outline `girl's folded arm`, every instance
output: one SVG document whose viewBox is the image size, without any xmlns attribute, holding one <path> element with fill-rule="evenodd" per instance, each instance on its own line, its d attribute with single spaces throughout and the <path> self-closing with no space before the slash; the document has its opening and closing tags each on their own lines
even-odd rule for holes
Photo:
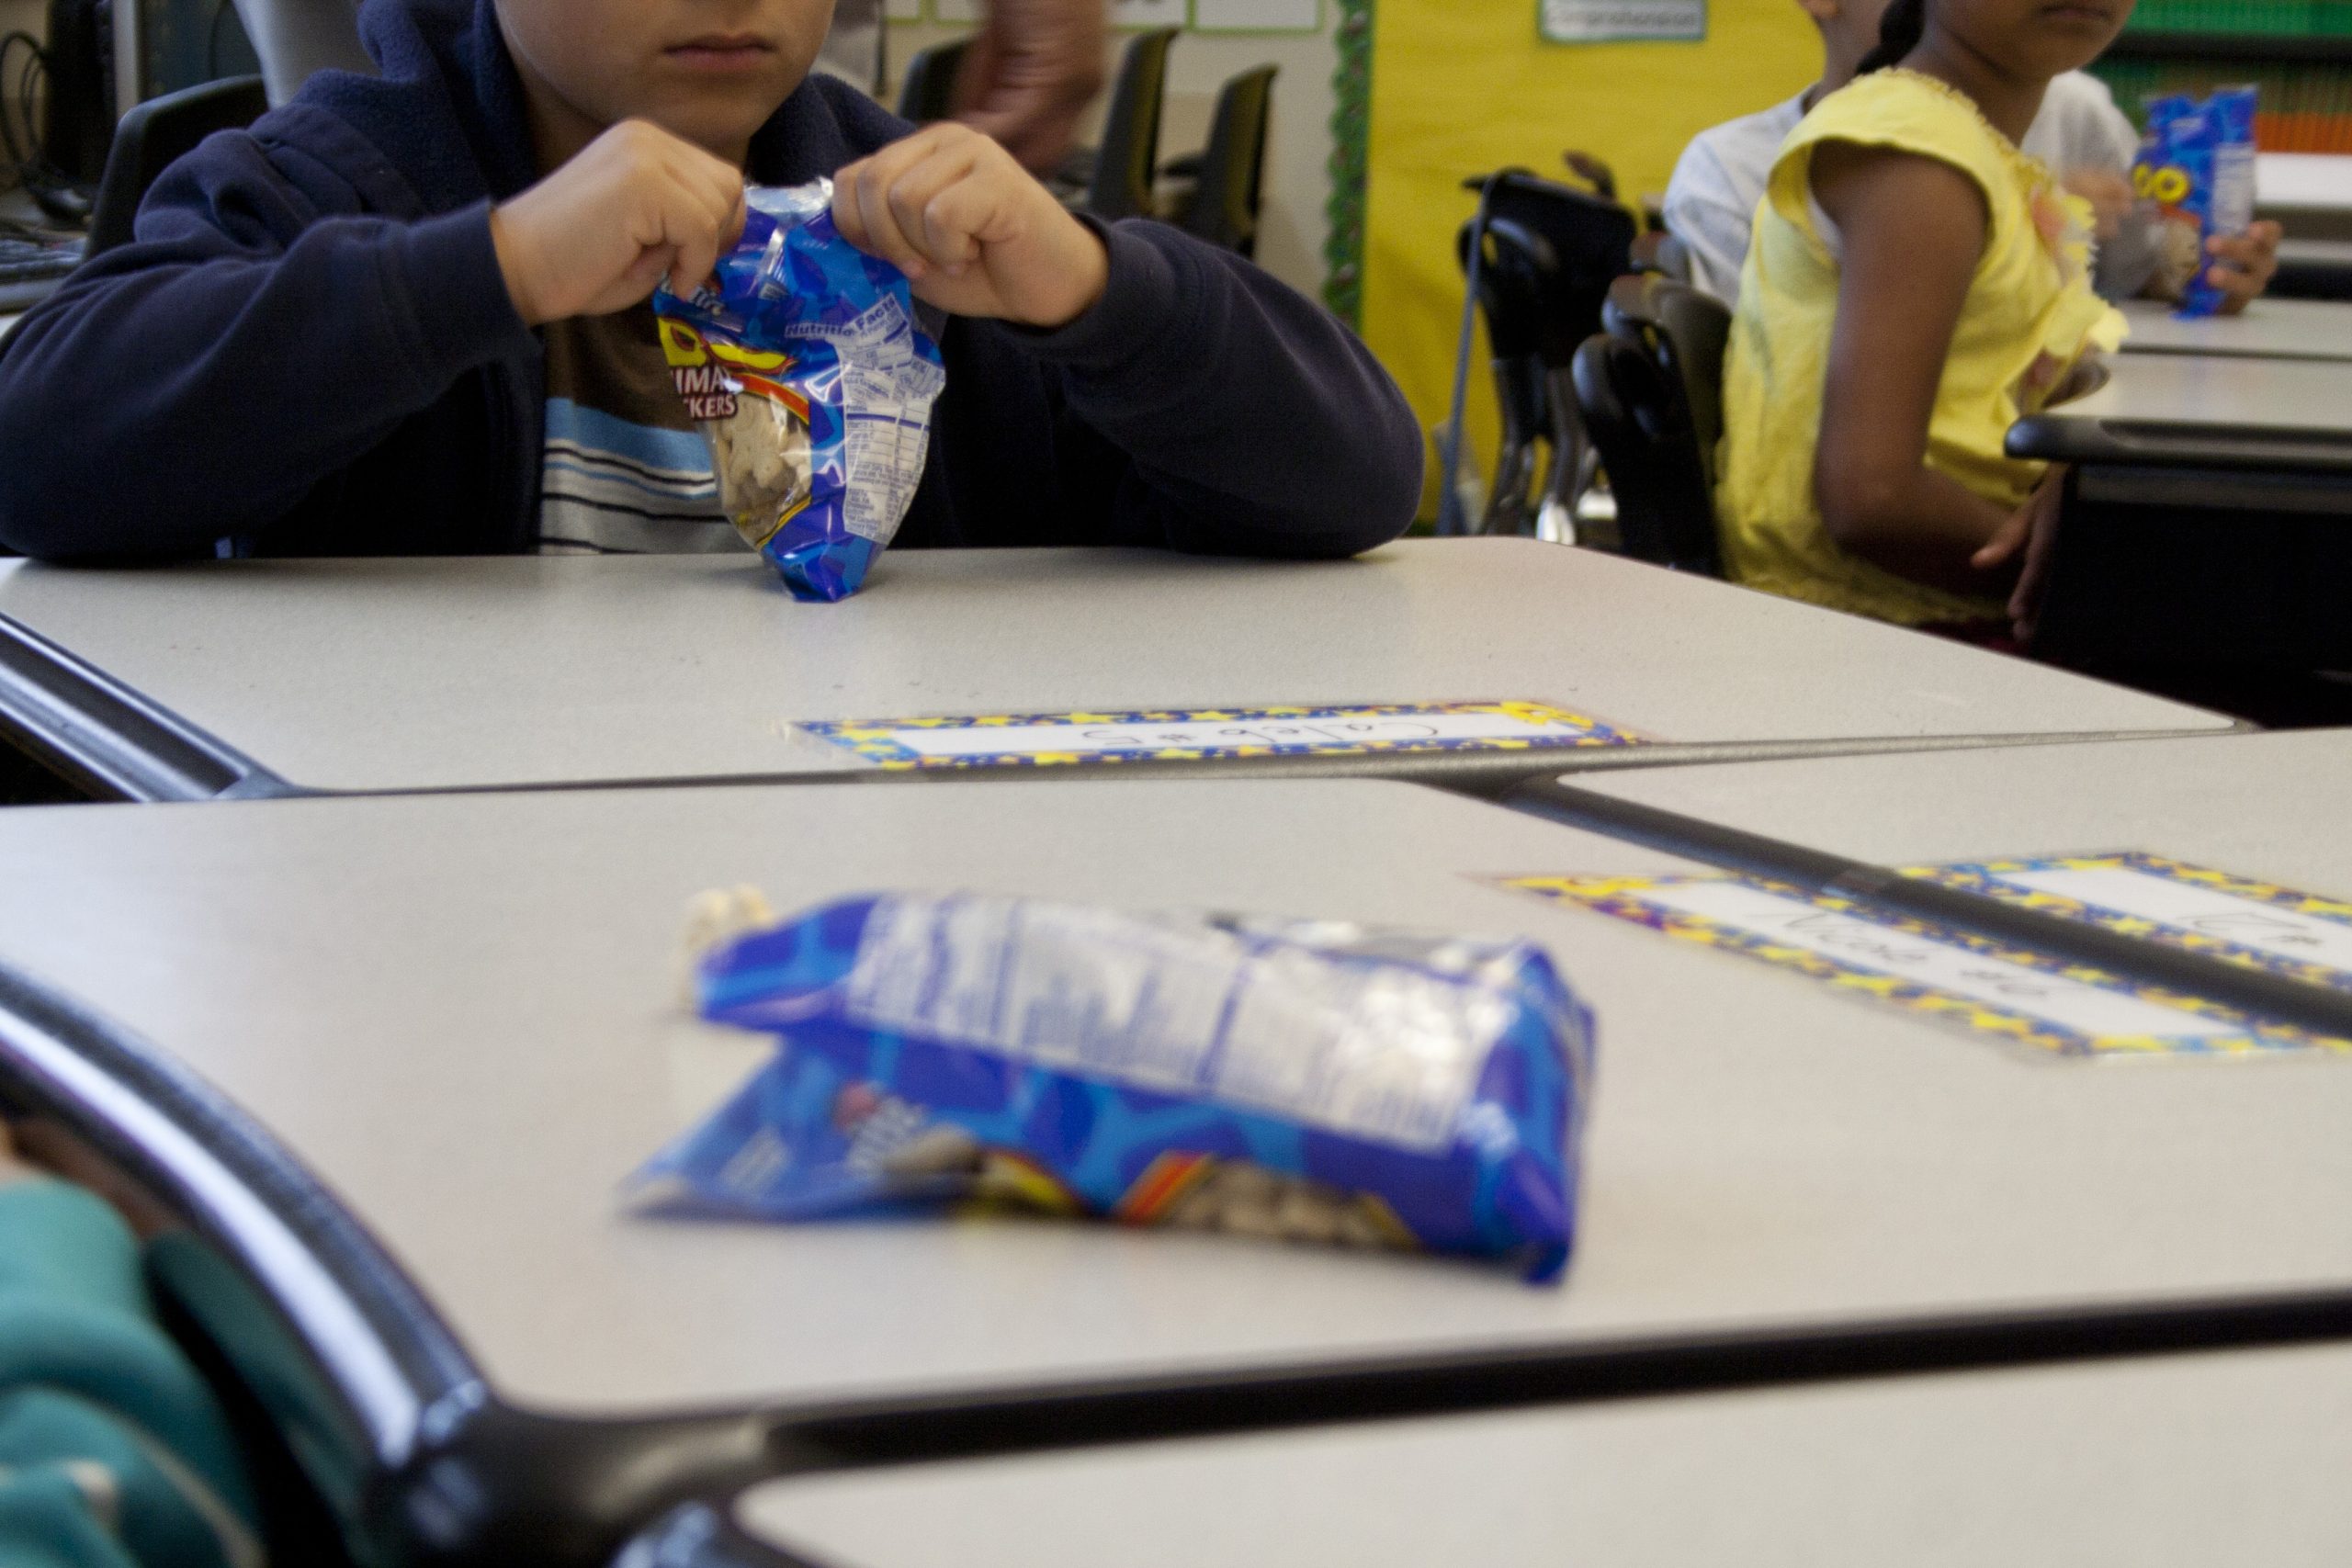
<svg viewBox="0 0 2352 1568">
<path fill-rule="evenodd" d="M 1989 230 L 1986 205 L 1976 185 L 1961 170 L 1929 157 L 1830 141 L 1815 152 L 1810 171 L 1815 199 L 1838 230 L 1840 275 L 1814 474 L 1815 498 L 1826 529 L 1841 547 L 1881 568 L 1917 581 L 1965 594 L 1998 593 L 2014 570 L 1980 570 L 1970 560 L 2010 515 L 1925 463 L 1929 426 L 1953 335 Z"/>
</svg>

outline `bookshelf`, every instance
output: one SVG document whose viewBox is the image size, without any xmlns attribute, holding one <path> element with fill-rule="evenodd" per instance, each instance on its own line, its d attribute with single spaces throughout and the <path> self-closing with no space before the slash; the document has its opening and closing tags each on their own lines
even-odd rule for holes
<svg viewBox="0 0 2352 1568">
<path fill-rule="evenodd" d="M 2252 82 L 2260 92 L 2256 140 L 2264 152 L 2352 153 L 2352 0 L 2142 0 L 2125 31 L 2095 69 L 2135 123 L 2143 122 L 2144 97 L 2168 92 L 2209 93 L 2214 86 Z"/>
</svg>

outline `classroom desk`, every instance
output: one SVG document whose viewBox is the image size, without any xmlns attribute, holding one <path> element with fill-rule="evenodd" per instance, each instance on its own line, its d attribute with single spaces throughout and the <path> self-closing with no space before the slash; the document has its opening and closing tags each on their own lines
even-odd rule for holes
<svg viewBox="0 0 2352 1568">
<path fill-rule="evenodd" d="M 796 605 L 752 556 L 235 562 L 132 572 L 0 564 L 0 725 L 112 793 L 141 798 L 770 778 L 877 772 L 869 761 L 800 728 L 809 721 L 1209 706 L 1534 699 L 1684 747 L 1826 749 L 1977 742 L 1985 738 L 2219 729 L 2215 716 L 1949 642 L 1588 551 L 1497 539 L 1400 542 L 1351 563 L 1266 563 L 1124 551 L 910 552 L 885 557 L 865 593 L 841 605 Z M 1524 777 L 1527 753 L 1303 759 L 1319 767 L 1450 780 L 1497 768 Z M 1635 747 L 1583 752 L 1577 766 L 1625 761 Z"/>
<path fill-rule="evenodd" d="M 1623 1568 L 1663 1563 L 1741 1563 L 1747 1568 L 1850 1568 L 2036 1562 L 2193 1568 L 2222 1562 L 2329 1565 L 2352 1555 L 2352 1500 L 2341 1480 L 2352 1454 L 2352 1351 L 2318 1348 L 1862 1383 L 1145 1446 L 775 1482 L 744 1495 L 734 1514 L 740 1529 L 817 1568 L 1192 1568 L 1204 1563 L 1356 1568 L 1363 1564 L 1476 1562 L 1483 1568 Z"/>
<path fill-rule="evenodd" d="M 2162 678 L 2164 670 L 2287 671 L 2352 668 L 2352 625 L 2341 613 L 2341 589 L 2352 561 L 2352 360 L 2140 352 L 2117 356 L 2110 383 L 2088 397 L 2016 423 L 2006 441 L 2010 455 L 2075 464 L 2034 650 L 2038 656 L 2084 668 Z"/>
<path fill-rule="evenodd" d="M 2086 1315 L 2177 1313 L 2190 1336 L 2231 1337 L 2245 1303 L 2319 1288 L 2352 1333 L 2352 1225 L 2312 1196 L 2352 1184 L 2352 1066 L 2312 1057 L 2265 1064 L 2067 1062 L 1480 880 L 1510 874 L 1690 873 L 1690 863 L 1486 804 L 1387 782 L 1193 780 L 518 794 L 232 804 L 196 812 L 72 807 L 0 814 L 0 956 L 143 1035 L 245 1111 L 398 1258 L 502 1399 L 541 1413 L 618 1416 L 726 1406 L 975 1393 L 1116 1377 L 1196 1377 L 1441 1355 L 1565 1357 L 1568 1380 L 1631 1364 L 1641 1377 L 1690 1376 L 1791 1339 L 1816 1372 L 1864 1355 L 1900 1359 L 1977 1325 L 2003 1354 L 2078 1342 Z M 1474 1265 L 1046 1222 L 774 1226 L 657 1222 L 623 1212 L 616 1184 L 763 1058 L 760 1041 L 693 1026 L 679 1004 L 681 909 L 696 890 L 751 882 L 788 910 L 855 891 L 962 887 L 1144 907 L 1267 911 L 1531 937 L 1598 1013 L 1600 1055 L 1578 1249 L 1564 1287 L 1537 1289 Z M 0 1017 L 0 1086 L 35 1075 Z M 72 1088 L 47 1089 L 104 1121 L 114 1102 Z"/>
<path fill-rule="evenodd" d="M 2020 421 L 2008 433 L 2007 450 L 2016 457 L 2083 464 L 2222 469 L 2290 469 L 2330 478 L 2352 472 L 2352 363 L 2335 359 L 2279 359 L 2193 353 L 2153 353 L 2119 355 L 2107 386 L 2085 398 Z"/>
<path fill-rule="evenodd" d="M 2126 355 L 2186 354 L 2263 359 L 2308 359 L 2352 361 L 2352 304 L 2324 300 L 2267 298 L 2256 300 L 2241 314 L 2183 320 L 2167 305 L 2150 300 L 2132 301 L 2122 307 L 2132 327 L 2122 349 Z"/>
<path fill-rule="evenodd" d="M 2278 250 L 2278 268 L 2269 293 L 2281 298 L 2338 301 L 2352 299 L 2352 241 L 2338 239 L 2308 239 L 2290 234 L 2281 241 Z"/>
<path fill-rule="evenodd" d="M 2343 809 L 2344 781 L 2352 774 L 2352 730 L 2307 730 L 2242 735 L 2222 739 L 2025 748 L 1918 764 L 1898 758 L 1710 767 L 1563 781 L 1578 788 L 1882 865 L 1907 866 L 2014 856 L 2081 855 L 2135 850 L 2335 897 L 2352 899 L 2352 823 Z"/>
<path fill-rule="evenodd" d="M 2280 221 L 2290 235 L 2335 239 L 2352 237 L 2352 157 L 2337 154 L 2288 153 L 2258 153 L 2256 161 L 2256 215 Z"/>
</svg>

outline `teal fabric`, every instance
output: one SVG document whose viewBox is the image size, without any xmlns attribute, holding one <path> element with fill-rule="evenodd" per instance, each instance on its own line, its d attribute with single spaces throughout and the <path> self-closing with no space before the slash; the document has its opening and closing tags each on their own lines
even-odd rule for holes
<svg viewBox="0 0 2352 1568">
<path fill-rule="evenodd" d="M 47 1467 L 0 1478 L 0 1568 L 151 1568 L 137 1562 L 97 1519 L 80 1487 L 60 1468 Z"/>
<path fill-rule="evenodd" d="M 256 1508 L 226 1420 L 206 1383 L 157 1324 L 142 1277 L 139 1245 L 113 1211 L 95 1196 L 61 1182 L 40 1180 L 0 1186 L 0 1568 L 19 1562 L 229 1568 L 258 1561 L 252 1539 Z M 78 1505 L 81 1524 L 65 1522 Z M 93 1506 L 93 1486 L 106 1506 Z"/>
</svg>

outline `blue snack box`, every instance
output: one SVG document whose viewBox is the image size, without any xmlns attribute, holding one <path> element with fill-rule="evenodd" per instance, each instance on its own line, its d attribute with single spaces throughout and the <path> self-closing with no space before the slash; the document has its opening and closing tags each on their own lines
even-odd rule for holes
<svg viewBox="0 0 2352 1568">
<path fill-rule="evenodd" d="M 916 322 L 909 283 L 896 266 L 857 250 L 840 236 L 831 218 L 831 182 L 820 179 L 802 187 L 746 189 L 747 223 L 740 242 L 718 262 L 711 285 L 686 300 L 661 288 L 652 300 L 673 382 L 711 446 L 723 506 L 741 535 L 774 564 L 797 599 L 836 602 L 858 591 L 874 559 L 893 537 L 921 478 L 928 445 L 931 408 L 945 379 L 938 347 Z"/>
<path fill-rule="evenodd" d="M 2147 129 L 2132 175 L 2136 195 L 2154 207 L 2160 254 L 2159 276 L 2180 301 L 2178 314 L 2187 317 L 2210 316 L 2218 310 L 2225 297 L 2206 280 L 2211 265 L 2206 247 L 2212 236 L 2243 232 L 2253 221 L 2256 189 L 2256 88 L 2221 88 L 2201 103 L 2187 95 L 2169 95 L 2147 100 Z"/>
<path fill-rule="evenodd" d="M 1322 922 L 1143 915 L 1018 899 L 952 894 L 851 898 L 719 945 L 699 968 L 700 1011 L 710 1021 L 780 1035 L 779 1053 L 704 1122 L 655 1156 L 630 1180 L 638 1199 L 657 1210 L 794 1220 L 989 1200 L 1077 1215 L 1477 1256 L 1509 1262 L 1532 1282 L 1556 1280 L 1571 1249 L 1580 1134 L 1593 1073 L 1593 1021 L 1538 948 L 1522 941 L 1419 935 Z"/>
</svg>

